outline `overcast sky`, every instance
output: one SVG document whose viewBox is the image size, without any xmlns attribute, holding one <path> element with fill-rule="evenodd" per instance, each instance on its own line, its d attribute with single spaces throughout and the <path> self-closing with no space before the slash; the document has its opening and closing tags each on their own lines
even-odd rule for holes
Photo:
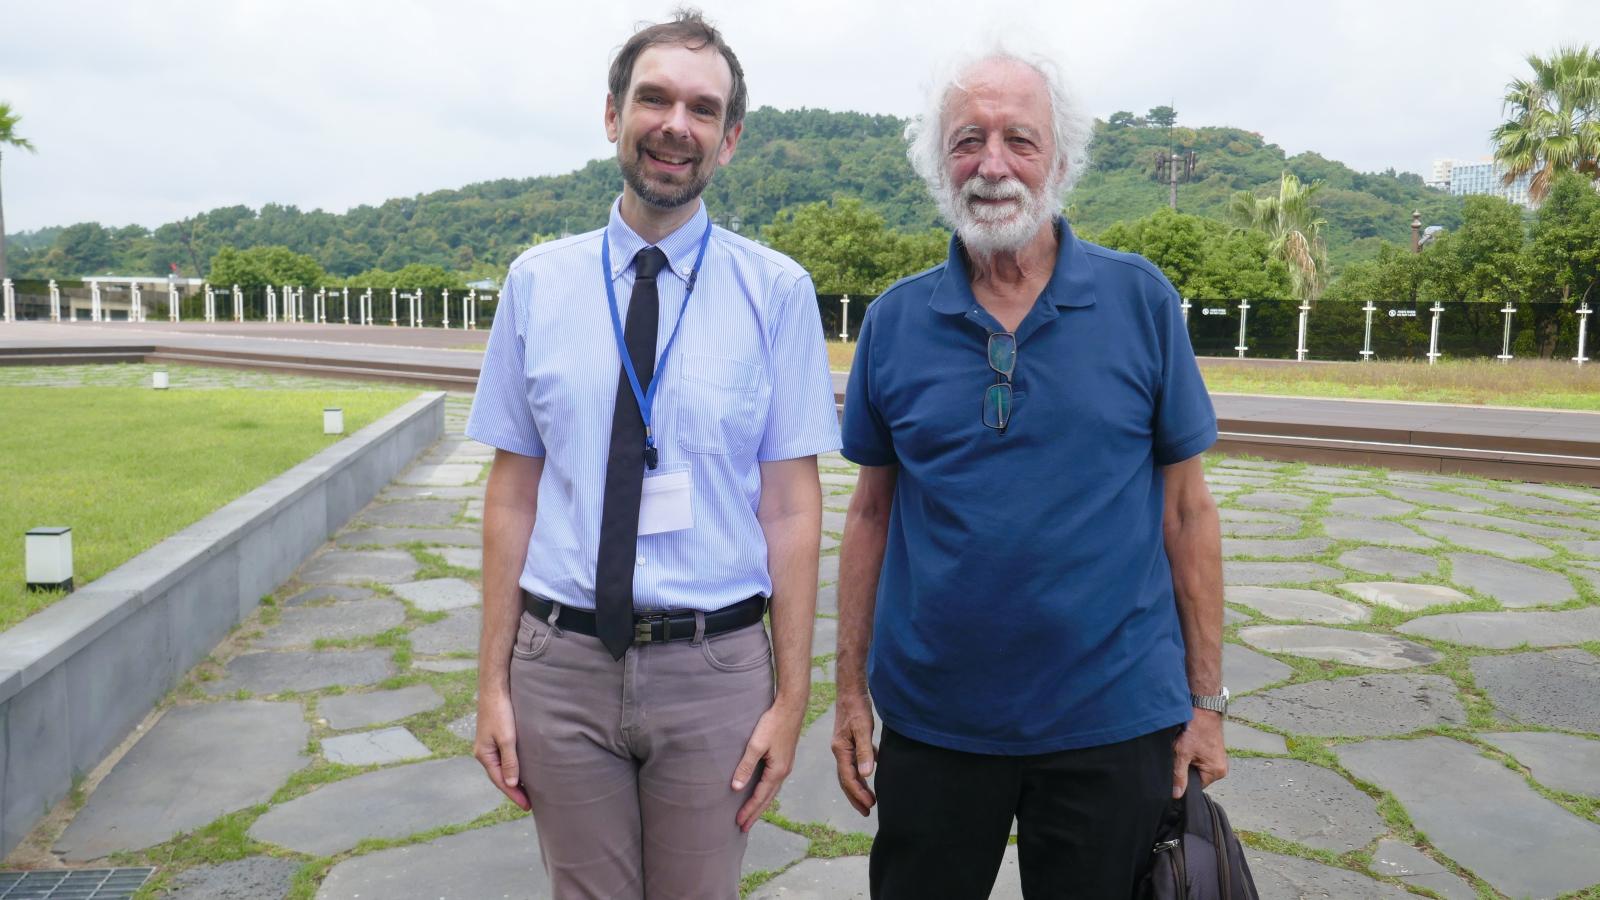
<svg viewBox="0 0 1600 900">
<path fill-rule="evenodd" d="M 11 102 L 38 154 L 4 151 L 5 224 L 10 232 L 83 221 L 152 226 L 217 206 L 274 202 L 332 210 L 496 178 L 561 173 L 611 152 L 601 126 L 605 65 L 638 20 L 665 17 L 671 2 L 559 0 L 0 0 L 0 99 Z M 811 107 L 911 115 L 938 60 L 992 38 L 1022 33 L 1061 61 L 1093 115 L 1173 104 L 1183 125 L 1231 125 L 1259 132 L 1291 154 L 1311 149 L 1365 171 L 1394 168 L 1426 174 L 1432 158 L 1485 156 L 1506 81 L 1526 73 L 1525 54 L 1600 35 L 1600 3 L 1590 0 L 1425 3 L 1383 0 L 1297 4 L 1251 0 L 993 2 L 852 0 L 770 3 L 757 0 L 706 0 L 699 5 L 721 26 L 747 69 L 752 106 Z"/>
</svg>

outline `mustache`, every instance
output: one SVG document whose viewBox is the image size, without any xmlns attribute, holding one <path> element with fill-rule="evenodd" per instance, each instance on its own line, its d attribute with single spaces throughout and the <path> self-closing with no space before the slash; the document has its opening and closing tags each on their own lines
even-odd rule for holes
<svg viewBox="0 0 1600 900">
<path fill-rule="evenodd" d="M 1025 200 L 1029 194 L 1026 188 L 1018 179 L 1008 177 L 999 181 L 992 182 L 975 175 L 962 184 L 961 193 L 963 197 L 990 200 Z"/>
</svg>

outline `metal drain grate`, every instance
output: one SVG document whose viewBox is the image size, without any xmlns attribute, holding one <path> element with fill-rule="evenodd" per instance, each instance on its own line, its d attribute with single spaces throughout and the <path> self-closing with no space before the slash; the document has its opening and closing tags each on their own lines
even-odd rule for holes
<svg viewBox="0 0 1600 900">
<path fill-rule="evenodd" d="M 125 867 L 123 868 L 35 870 L 31 871 L 0 871 L 0 900 L 128 900 L 150 877 L 156 869 L 149 867 Z"/>
</svg>

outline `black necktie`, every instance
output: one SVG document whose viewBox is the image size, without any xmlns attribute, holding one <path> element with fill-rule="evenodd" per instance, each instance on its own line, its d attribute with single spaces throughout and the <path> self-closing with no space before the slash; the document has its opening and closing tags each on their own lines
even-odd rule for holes
<svg viewBox="0 0 1600 900">
<path fill-rule="evenodd" d="M 644 462 L 645 431 L 641 413 L 625 370 L 619 374 L 604 492 L 597 559 L 596 584 L 596 625 L 599 639 L 614 658 L 621 659 L 633 639 L 633 589 Z M 634 257 L 635 278 L 624 331 L 624 340 L 642 391 L 648 390 L 655 368 L 659 302 L 656 275 L 668 260 L 659 248 L 646 247 Z"/>
</svg>

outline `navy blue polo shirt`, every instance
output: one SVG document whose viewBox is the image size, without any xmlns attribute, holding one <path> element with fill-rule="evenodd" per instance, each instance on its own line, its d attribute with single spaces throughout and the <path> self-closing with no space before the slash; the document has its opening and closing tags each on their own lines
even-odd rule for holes
<svg viewBox="0 0 1600 900">
<path fill-rule="evenodd" d="M 1162 531 L 1163 467 L 1193 457 L 1215 442 L 1216 419 L 1186 332 L 1176 291 L 1149 261 L 1077 240 L 1061 219 L 1059 255 L 1050 282 L 1019 326 L 1012 418 L 1004 434 L 982 424 L 983 391 L 997 379 L 986 358 L 987 335 L 1002 328 L 976 301 L 957 240 L 946 263 L 897 283 L 870 305 L 861 331 L 844 407 L 843 454 L 861 465 L 899 467 L 869 658 L 869 687 L 884 723 L 911 739 L 964 752 L 1020 755 L 1115 743 L 1189 720 L 1191 710 L 1180 628 Z"/>
</svg>

